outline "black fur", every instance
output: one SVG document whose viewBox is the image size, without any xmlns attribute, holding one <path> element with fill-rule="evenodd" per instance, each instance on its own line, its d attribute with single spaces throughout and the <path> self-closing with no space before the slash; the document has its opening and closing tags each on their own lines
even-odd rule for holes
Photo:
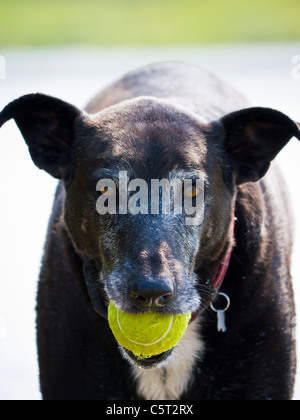
<svg viewBox="0 0 300 420">
<path fill-rule="evenodd" d="M 276 166 L 262 179 L 276 155 L 294 135 L 300 139 L 299 126 L 278 111 L 261 108 L 246 109 L 247 102 L 229 86 L 197 67 L 176 63 L 166 63 L 149 66 L 131 73 L 99 94 L 86 108 L 88 113 L 83 113 L 71 105 L 45 95 L 29 95 L 9 104 L 0 115 L 0 128 L 9 118 L 14 118 L 24 136 L 33 160 L 37 166 L 60 180 L 48 233 L 39 286 L 37 312 L 38 346 L 42 395 L 46 399 L 138 399 L 128 360 L 124 360 L 105 319 L 93 310 L 93 303 L 105 316 L 105 305 L 111 298 L 124 310 L 135 312 L 145 310 L 131 297 L 132 288 L 140 284 L 172 286 L 173 295 L 164 306 L 153 310 L 170 313 L 202 312 L 201 332 L 205 345 L 204 357 L 197 362 L 190 387 L 181 396 L 186 399 L 292 399 L 295 371 L 295 345 L 292 335 L 294 308 L 290 274 L 290 259 L 292 243 L 292 223 L 284 183 Z M 145 180 L 193 177 L 205 179 L 205 218 L 201 226 L 185 226 L 184 215 L 99 215 L 96 210 L 97 193 L 96 186 L 100 178 L 110 178 L 118 182 L 118 171 L 127 171 L 129 179 L 140 178 Z M 225 256 L 232 240 L 230 233 L 232 214 L 236 216 L 235 231 L 235 245 L 227 274 L 221 290 L 231 297 L 231 307 L 227 314 L 228 333 L 217 333 L 215 317 L 207 307 L 216 294 L 211 284 L 211 279 Z"/>
</svg>

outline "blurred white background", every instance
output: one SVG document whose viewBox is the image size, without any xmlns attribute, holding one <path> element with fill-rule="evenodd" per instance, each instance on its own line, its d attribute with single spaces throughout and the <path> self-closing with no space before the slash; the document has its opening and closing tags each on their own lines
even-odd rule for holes
<svg viewBox="0 0 300 420">
<path fill-rule="evenodd" d="M 39 92 L 55 96 L 81 107 L 100 89 L 127 71 L 154 61 L 179 60 L 202 65 L 232 84 L 247 96 L 253 106 L 268 106 L 279 110 L 300 122 L 300 71 L 296 69 L 297 59 L 293 58 L 300 55 L 300 44 L 249 45 L 218 47 L 146 48 L 136 49 L 72 47 L 56 49 L 19 50 L 1 49 L 0 53 L 6 60 L 6 79 L 0 80 L 0 110 L 10 101 L 24 94 Z M 37 400 L 41 398 L 39 390 L 35 330 L 35 306 L 37 283 L 46 231 L 56 185 L 56 181 L 36 168 L 31 162 L 25 143 L 12 120 L 0 130 L 0 183 L 1 189 L 0 222 L 1 241 L 0 246 L 0 400 Z M 300 170 L 299 166 L 300 144 L 294 139 L 277 158 L 286 177 L 294 207 L 296 226 L 293 265 L 294 285 L 297 307 L 300 308 L 300 199 L 299 188 Z M 294 399 L 300 399 L 300 388 L 298 379 Z"/>
</svg>

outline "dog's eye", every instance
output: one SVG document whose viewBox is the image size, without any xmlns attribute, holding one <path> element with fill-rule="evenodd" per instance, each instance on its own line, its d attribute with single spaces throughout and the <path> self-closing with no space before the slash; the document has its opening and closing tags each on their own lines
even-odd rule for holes
<svg viewBox="0 0 300 420">
<path fill-rule="evenodd" d="M 101 195 L 105 194 L 106 197 L 112 197 L 116 194 L 116 190 L 112 187 L 104 184 L 102 185 L 100 185 L 97 190 L 98 194 Z"/>
<path fill-rule="evenodd" d="M 190 198 L 196 198 L 199 194 L 201 189 L 196 186 L 192 186 L 184 189 L 184 193 L 185 197 Z"/>
</svg>

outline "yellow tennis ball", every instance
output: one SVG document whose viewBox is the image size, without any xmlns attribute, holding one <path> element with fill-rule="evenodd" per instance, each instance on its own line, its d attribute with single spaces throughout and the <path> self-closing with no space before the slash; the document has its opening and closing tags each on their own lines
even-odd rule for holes
<svg viewBox="0 0 300 420">
<path fill-rule="evenodd" d="M 120 344 L 139 358 L 148 358 L 165 352 L 173 348 L 180 340 L 183 336 L 188 326 L 191 317 L 191 313 L 176 315 L 169 315 L 152 312 L 147 312 L 138 314 L 126 313 L 116 308 L 111 300 L 108 310 L 108 318 L 110 327 L 117 341 Z"/>
</svg>

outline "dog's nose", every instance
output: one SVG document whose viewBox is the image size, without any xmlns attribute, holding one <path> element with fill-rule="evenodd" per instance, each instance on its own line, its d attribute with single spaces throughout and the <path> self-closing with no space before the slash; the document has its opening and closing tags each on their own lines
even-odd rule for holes
<svg viewBox="0 0 300 420">
<path fill-rule="evenodd" d="M 144 307 L 150 307 L 155 308 L 164 307 L 172 299 L 174 291 L 172 286 L 170 284 L 163 282 L 150 282 L 143 280 L 134 283 L 131 288 L 130 292 L 130 296 L 132 300 L 137 306 Z"/>
</svg>

